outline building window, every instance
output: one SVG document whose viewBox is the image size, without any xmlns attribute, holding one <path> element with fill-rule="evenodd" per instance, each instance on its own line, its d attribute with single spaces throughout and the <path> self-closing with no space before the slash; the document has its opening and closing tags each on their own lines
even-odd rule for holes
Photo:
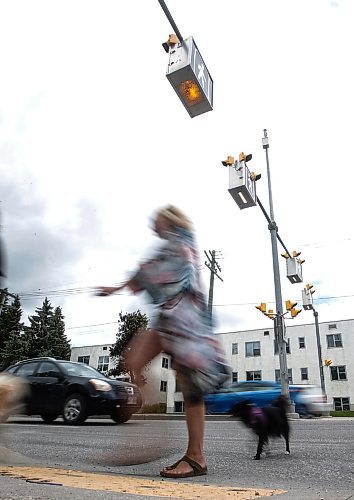
<svg viewBox="0 0 354 500">
<path fill-rule="evenodd" d="M 107 350 L 107 346 L 104 346 L 103 349 L 103 351 L 106 351 Z"/>
<path fill-rule="evenodd" d="M 261 370 L 256 370 L 258 371 L 246 371 L 246 380 L 249 381 L 258 380 L 262 380 L 261 375 Z"/>
<path fill-rule="evenodd" d="M 232 355 L 234 355 L 238 354 L 238 343 L 232 343 Z"/>
<path fill-rule="evenodd" d="M 347 380 L 346 371 L 346 367 L 342 365 L 343 366 L 330 366 L 331 374 L 331 380 Z"/>
<path fill-rule="evenodd" d="M 238 382 L 238 372 L 232 372 L 232 382 Z"/>
<path fill-rule="evenodd" d="M 275 339 L 274 342 L 274 354 L 278 354 L 279 352 L 279 348 L 278 344 Z M 286 354 L 290 354 L 290 339 L 288 339 L 288 341 L 286 343 Z"/>
<path fill-rule="evenodd" d="M 340 333 L 336 334 L 330 334 L 326 336 L 327 338 L 327 347 L 330 348 L 343 347 L 342 342 L 342 338 Z"/>
<path fill-rule="evenodd" d="M 169 368 L 169 362 L 168 358 L 164 357 L 162 357 L 162 368 Z"/>
<path fill-rule="evenodd" d="M 301 380 L 308 380 L 308 368 L 302 368 L 300 369 L 301 373 Z"/>
<path fill-rule="evenodd" d="M 264 331 L 264 336 L 269 336 L 269 331 Z"/>
<path fill-rule="evenodd" d="M 109 356 L 99 356 L 98 361 L 98 365 L 97 367 L 98 371 L 102 372 L 106 372 L 108 371 L 109 363 Z"/>
<path fill-rule="evenodd" d="M 160 391 L 162 392 L 166 392 L 167 390 L 167 381 L 161 380 L 160 385 Z"/>
<path fill-rule="evenodd" d="M 78 356 L 78 362 L 83 363 L 89 365 L 90 357 L 89 355 L 84 355 L 82 356 Z"/>
<path fill-rule="evenodd" d="M 293 383 L 292 374 L 292 369 L 290 368 L 288 368 L 288 383 L 292 384 Z M 275 372 L 275 381 L 278 383 L 280 383 L 280 369 L 276 369 Z"/>
<path fill-rule="evenodd" d="M 304 349 L 306 347 L 305 342 L 305 337 L 300 337 L 298 338 L 299 344 L 299 349 Z"/>
<path fill-rule="evenodd" d="M 350 401 L 349 397 L 337 397 L 333 398 L 333 406 L 336 411 L 341 411 L 350 410 Z"/>
<path fill-rule="evenodd" d="M 173 410 L 177 413 L 183 413 L 184 411 L 184 401 L 175 401 L 175 410 Z"/>
<path fill-rule="evenodd" d="M 258 341 L 254 341 L 256 342 L 246 342 L 245 345 L 246 357 L 250 357 L 259 356 L 261 355 L 260 346 L 260 342 Z"/>
<path fill-rule="evenodd" d="M 337 328 L 336 324 L 329 324 L 328 328 L 330 329 L 328 330 L 335 329 Z"/>
</svg>

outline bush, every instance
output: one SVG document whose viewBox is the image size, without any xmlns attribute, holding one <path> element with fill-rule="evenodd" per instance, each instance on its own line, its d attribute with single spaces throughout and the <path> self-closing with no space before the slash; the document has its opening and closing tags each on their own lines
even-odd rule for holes
<svg viewBox="0 0 354 500">
<path fill-rule="evenodd" d="M 331 411 L 330 414 L 331 416 L 336 417 L 354 417 L 354 411 L 350 410 L 347 410 L 343 411 Z"/>
<path fill-rule="evenodd" d="M 157 414 L 166 413 L 166 406 L 168 406 L 164 403 L 157 403 L 155 404 L 149 405 L 145 405 L 140 409 L 139 413 L 152 414 Z"/>
</svg>

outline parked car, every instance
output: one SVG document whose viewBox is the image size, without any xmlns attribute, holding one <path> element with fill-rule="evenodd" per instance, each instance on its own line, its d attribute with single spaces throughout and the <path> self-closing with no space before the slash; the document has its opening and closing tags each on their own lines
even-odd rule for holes
<svg viewBox="0 0 354 500">
<path fill-rule="evenodd" d="M 247 399 L 257 406 L 262 407 L 269 405 L 281 394 L 281 385 L 274 381 L 243 381 L 230 384 L 229 386 L 204 396 L 207 414 L 231 414 L 233 408 L 236 403 Z M 300 416 L 319 415 L 326 413 L 326 405 L 320 388 L 314 385 L 297 385 L 289 384 L 289 391 L 290 397 L 295 405 L 295 410 Z"/>
<path fill-rule="evenodd" d="M 5 370 L 10 373 L 23 378 L 29 382 L 30 392 L 24 403 L 24 414 L 31 415 L 40 415 L 44 421 L 48 423 L 52 422 L 61 414 L 66 424 L 78 424 L 84 422 L 88 416 L 99 415 L 108 415 L 117 423 L 123 423 L 129 420 L 133 414 L 141 408 L 142 400 L 139 388 L 133 384 L 111 379 L 86 364 L 55 359 L 47 357 L 19 361 Z"/>
</svg>

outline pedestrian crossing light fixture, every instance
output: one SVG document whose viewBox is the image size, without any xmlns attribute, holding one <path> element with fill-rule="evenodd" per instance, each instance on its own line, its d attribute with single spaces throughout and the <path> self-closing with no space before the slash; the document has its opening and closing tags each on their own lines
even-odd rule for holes
<svg viewBox="0 0 354 500">
<path fill-rule="evenodd" d="M 287 253 L 280 254 L 286 259 L 287 273 L 287 277 L 291 283 L 299 283 L 303 281 L 302 274 L 302 265 L 305 261 L 304 259 L 300 259 L 299 256 L 301 252 L 292 251 L 292 257 Z"/>
<path fill-rule="evenodd" d="M 246 155 L 243 151 L 239 156 L 239 160 L 235 161 L 229 170 L 229 187 L 228 191 L 241 210 L 256 205 L 256 180 L 260 179 L 260 174 L 258 175 L 253 172 L 251 173 L 246 163 L 252 159 L 252 155 L 250 154 Z"/>
<path fill-rule="evenodd" d="M 164 48 L 168 47 L 169 59 L 166 75 L 171 84 L 191 117 L 197 116 L 213 109 L 213 81 L 193 38 L 192 36 L 180 42 L 177 37 L 171 40 L 171 34 L 169 41 L 163 44 Z"/>
<path fill-rule="evenodd" d="M 303 308 L 306 310 L 312 310 L 314 309 L 313 302 L 313 296 L 312 296 L 315 292 L 315 291 L 312 284 L 306 284 L 306 286 L 302 291 L 302 298 Z"/>
<path fill-rule="evenodd" d="M 330 366 L 332 364 L 332 360 L 327 358 L 327 359 L 324 360 L 325 367 L 326 366 Z"/>
</svg>

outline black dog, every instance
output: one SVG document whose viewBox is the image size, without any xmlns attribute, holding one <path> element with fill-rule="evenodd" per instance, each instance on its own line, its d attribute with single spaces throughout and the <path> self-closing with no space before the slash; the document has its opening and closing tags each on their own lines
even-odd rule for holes
<svg viewBox="0 0 354 500">
<path fill-rule="evenodd" d="M 262 408 L 259 408 L 251 404 L 249 399 L 236 404 L 232 411 L 232 415 L 240 418 L 245 425 L 253 430 L 257 434 L 259 439 L 256 454 L 253 458 L 259 461 L 265 443 L 267 444 L 270 436 L 279 437 L 283 436 L 286 442 L 286 453 L 290 454 L 289 439 L 290 428 L 287 416 L 287 408 L 288 404 L 287 399 L 283 396 L 279 396 L 273 403 L 273 405 Z"/>
</svg>

